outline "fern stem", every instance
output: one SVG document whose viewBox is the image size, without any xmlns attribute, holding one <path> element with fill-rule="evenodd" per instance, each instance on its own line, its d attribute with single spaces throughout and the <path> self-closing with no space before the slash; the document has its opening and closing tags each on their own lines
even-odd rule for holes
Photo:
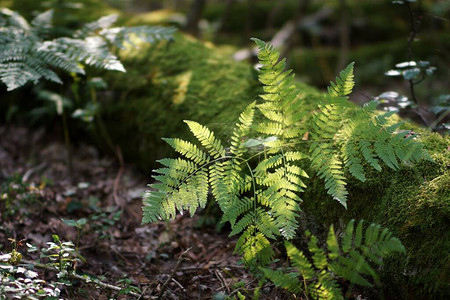
<svg viewBox="0 0 450 300">
<path fill-rule="evenodd" d="M 257 209 L 257 201 L 256 184 L 255 177 L 253 172 L 248 162 L 249 161 L 245 161 L 246 164 L 249 170 L 252 180 L 253 185 L 254 199 L 253 203 L 255 204 L 253 206 L 255 215 L 256 217 Z"/>
</svg>

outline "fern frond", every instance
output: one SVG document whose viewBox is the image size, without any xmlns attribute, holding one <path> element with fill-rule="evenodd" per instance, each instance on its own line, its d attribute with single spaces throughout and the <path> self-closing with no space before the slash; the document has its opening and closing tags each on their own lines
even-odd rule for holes
<svg viewBox="0 0 450 300">
<path fill-rule="evenodd" d="M 266 265 L 273 259 L 274 253 L 269 241 L 266 237 L 253 226 L 249 226 L 241 235 L 238 240 L 236 244 L 236 252 L 243 256 L 243 261 L 248 265 Z"/>
<path fill-rule="evenodd" d="M 357 112 L 352 121 L 347 123 L 341 131 L 340 136 L 343 140 L 340 144 L 346 166 L 348 167 L 353 176 L 363 181 L 365 180 L 362 163 L 362 157 L 372 167 L 379 171 L 382 170 L 380 162 L 392 169 L 396 170 L 401 167 L 400 163 L 409 164 L 423 159 L 427 159 L 428 155 L 421 145 L 411 137 L 405 138 L 406 132 L 396 132 L 402 123 L 397 123 L 391 124 L 388 118 L 392 115 L 392 111 L 378 116 L 376 109 L 376 103 L 370 102 Z"/>
<path fill-rule="evenodd" d="M 310 133 L 310 166 L 324 182 L 327 193 L 346 207 L 348 194 L 346 172 L 362 181 L 366 180 L 363 168 L 368 166 L 381 171 L 381 162 L 392 168 L 399 168 L 401 162 L 409 163 L 426 157 L 426 152 L 411 138 L 405 138 L 405 134 L 397 132 L 399 125 L 390 124 L 389 114 L 380 115 L 375 111 L 376 105 L 370 103 L 359 109 L 347 99 L 353 87 L 353 63 L 343 70 L 318 104 L 318 110 L 314 112 L 312 119 L 313 130 L 305 130 L 299 92 L 294 83 L 292 71 L 285 71 L 285 60 L 279 60 L 279 53 L 270 45 L 255 39 L 259 52 L 258 57 L 262 66 L 259 71 L 259 79 L 263 86 L 262 103 L 251 103 L 241 114 L 232 134 L 229 148 L 225 147 L 208 128 L 193 121 L 185 121 L 205 151 L 189 142 L 178 139 L 164 139 L 184 158 L 160 161 L 165 167 L 155 170 L 157 182 L 151 186 L 155 191 L 147 193 L 144 202 L 144 221 L 173 217 L 177 211 L 189 210 L 192 214 L 196 208 L 204 206 L 209 188 L 223 213 L 222 222 L 230 222 L 232 235 L 240 235 L 236 245 L 236 252 L 242 255 L 245 263 L 249 265 L 268 263 L 274 255 L 269 240 L 281 235 L 285 239 L 292 239 L 297 231 L 301 199 L 299 195 L 307 187 L 303 179 L 310 177 L 298 162 L 307 157 L 297 145 L 305 132 Z M 354 230 L 354 223 L 348 224 L 341 248 L 332 227 L 327 238 L 328 253 L 321 248 L 314 236 L 308 235 L 311 256 L 296 254 L 298 261 L 295 266 L 303 269 L 302 276 L 315 283 L 305 283 L 305 292 L 323 297 L 342 297 L 335 277 L 340 276 L 360 285 L 369 285 L 369 276 L 377 283 L 378 279 L 372 263 L 380 265 L 383 257 L 400 249 L 399 242 L 391 239 L 389 232 L 376 227 L 364 232 L 361 222 Z M 260 113 L 261 121 L 254 125 L 255 107 Z M 261 136 L 252 137 L 251 129 Z M 281 275 L 268 272 L 273 276 Z"/>
<path fill-rule="evenodd" d="M 294 75 L 292 70 L 285 70 L 286 63 L 284 59 L 279 62 L 279 52 L 269 44 L 257 39 L 251 39 L 254 40 L 259 50 L 258 56 L 261 66 L 258 77 L 263 86 L 264 94 L 259 96 L 265 101 L 257 106 L 267 120 L 258 125 L 256 129 L 259 133 L 274 135 L 278 136 L 282 139 L 287 138 L 297 138 L 302 132 L 292 128 L 295 123 L 301 120 L 304 114 L 300 114 L 299 91 L 293 81 Z"/>
<path fill-rule="evenodd" d="M 309 240 L 308 247 L 312 259 L 308 259 L 306 255 L 288 242 L 285 242 L 286 250 L 291 264 L 296 270 L 287 274 L 279 271 L 275 272 L 266 269 L 262 269 L 265 275 L 277 286 L 287 289 L 291 292 L 298 293 L 303 290 L 307 295 L 311 295 L 315 299 L 344 299 L 342 291 L 336 278 L 340 277 L 360 286 L 372 286 L 368 278 L 372 278 L 376 284 L 379 284 L 378 274 L 372 265 L 382 265 L 382 259 L 396 252 L 405 252 L 404 248 L 400 241 L 392 236 L 388 229 L 382 229 L 380 225 L 372 224 L 363 233 L 363 221 L 359 222 L 355 229 L 355 221 L 351 220 L 348 224 L 342 237 L 341 248 L 332 225 L 330 229 L 326 240 L 328 251 L 326 252 L 318 246 L 318 239 L 307 230 L 306 236 Z"/>
<path fill-rule="evenodd" d="M 299 250 L 289 242 L 285 242 L 286 251 L 292 265 L 293 266 L 298 270 L 300 275 L 306 280 L 310 280 L 314 278 L 315 276 L 315 271 L 312 265 L 301 251 Z"/>
<path fill-rule="evenodd" d="M 52 27 L 52 23 L 54 11 L 53 10 L 49 10 L 44 12 L 37 15 L 31 22 L 32 28 L 30 29 L 34 32 L 33 33 L 39 36 L 44 36 L 48 34 Z"/>
<path fill-rule="evenodd" d="M 118 14 L 114 14 L 110 15 L 101 17 L 97 20 L 86 24 L 80 29 L 76 31 L 75 30 L 74 37 L 76 38 L 83 39 L 90 36 L 95 35 L 99 31 L 103 29 L 106 29 L 110 27 L 116 22 L 118 18 Z"/>
<path fill-rule="evenodd" d="M 331 262 L 330 268 L 339 275 L 354 283 L 364 286 L 372 286 L 364 277 L 359 274 L 364 274 L 370 276 L 377 284 L 379 280 L 377 274 L 370 264 L 383 265 L 382 258 L 386 257 L 395 252 L 405 253 L 405 249 L 399 240 L 393 237 L 387 229 L 381 230 L 381 225 L 371 224 L 363 233 L 363 221 L 360 221 L 355 230 L 354 225 L 354 219 L 348 223 L 343 237 L 342 248 L 344 255 L 338 257 Z"/>
<path fill-rule="evenodd" d="M 261 268 L 261 271 L 262 269 L 264 275 L 278 287 L 289 291 L 295 294 L 296 294 L 302 291 L 301 287 L 301 283 L 298 278 L 297 280 L 298 274 L 296 273 L 284 273 L 283 271 L 279 270 L 274 270 L 266 268 Z"/>
<path fill-rule="evenodd" d="M 8 91 L 15 89 L 29 82 L 37 83 L 41 79 L 49 80 L 58 83 L 62 83 L 60 79 L 54 70 L 61 70 L 68 73 L 84 74 L 83 64 L 98 68 L 125 72 L 125 69 L 118 58 L 111 52 L 109 42 L 121 47 L 126 42 L 130 43 L 131 36 L 137 36 L 147 43 L 170 38 L 174 30 L 173 28 L 152 27 L 144 26 L 132 28 L 109 28 L 116 20 L 118 16 L 107 16 L 86 25 L 75 33 L 73 37 L 62 37 L 51 40 L 45 39 L 51 29 L 51 22 L 53 14 L 51 10 L 36 16 L 30 24 L 20 15 L 7 9 L 1 9 L 0 14 L 0 22 L 2 26 L 0 30 L 0 79 L 7 87 Z"/>
<path fill-rule="evenodd" d="M 236 125 L 231 136 L 230 154 L 236 157 L 241 157 L 245 152 L 247 148 L 243 145 L 242 140 L 249 134 L 251 125 L 253 124 L 254 114 L 254 109 L 256 104 L 257 103 L 253 102 L 247 106 L 243 112 L 239 115 L 239 121 Z"/>
<path fill-rule="evenodd" d="M 336 77 L 336 83 L 330 82 L 330 86 L 328 88 L 328 94 L 332 96 L 341 97 L 349 95 L 352 91 L 354 86 L 354 82 L 353 78 L 354 76 L 353 72 L 354 68 L 354 62 L 351 62 L 345 69 L 340 72 L 339 77 Z"/>
<path fill-rule="evenodd" d="M 314 114 L 313 119 L 313 124 L 314 130 L 310 133 L 313 141 L 310 147 L 310 159 L 312 168 L 316 171 L 319 177 L 325 181 L 325 187 L 329 195 L 346 207 L 347 201 L 346 179 L 344 175 L 343 161 L 338 150 L 338 144 L 337 140 L 341 129 L 346 123 L 342 121 L 342 116 L 347 114 L 349 110 L 354 108 L 345 97 L 328 95 L 324 97 L 323 103 L 318 105 L 319 111 Z"/>
<path fill-rule="evenodd" d="M 182 212 L 187 209 L 191 215 L 195 212 L 198 207 L 204 207 L 207 201 L 210 179 L 208 173 L 208 164 L 212 158 L 193 144 L 180 139 L 163 139 L 176 151 L 188 159 L 165 159 L 158 161 L 166 168 L 161 168 L 154 171 L 154 178 L 157 182 L 151 185 L 152 190 L 145 193 L 143 201 L 143 222 L 153 222 L 159 219 L 167 219 L 175 217 L 177 211 Z"/>
<path fill-rule="evenodd" d="M 388 112 L 381 115 L 376 111 L 377 104 L 372 101 L 368 103 L 362 108 L 357 108 L 349 102 L 347 96 L 351 91 L 354 85 L 353 76 L 353 62 L 340 73 L 336 79 L 336 83 L 332 82 L 328 88 L 328 93 L 318 105 L 319 111 L 313 115 L 313 131 L 311 131 L 312 143 L 310 147 L 310 153 L 311 165 L 320 178 L 324 180 L 327 193 L 346 207 L 348 192 L 346 188 L 347 180 L 345 173 L 346 168 L 351 175 L 363 182 L 366 180 L 364 169 L 364 160 L 371 167 L 379 171 L 382 171 L 381 162 L 393 170 L 399 169 L 401 162 L 408 164 L 428 157 L 426 151 L 422 149 L 420 143 L 408 138 L 404 138 L 404 134 L 396 132 L 401 124 L 392 124 L 389 119 L 393 112 Z"/>
<path fill-rule="evenodd" d="M 324 251 L 324 250 L 319 247 L 317 238 L 308 231 L 306 231 L 305 234 L 309 239 L 308 246 L 309 250 L 312 254 L 312 259 L 315 267 L 320 270 L 326 269 L 328 265 L 327 256 Z"/>
<path fill-rule="evenodd" d="M 318 275 L 318 279 L 317 283 L 310 288 L 311 294 L 315 299 L 321 299 L 326 300 L 330 299 L 343 300 L 344 298 L 337 282 L 330 273 L 323 270 Z"/>
</svg>

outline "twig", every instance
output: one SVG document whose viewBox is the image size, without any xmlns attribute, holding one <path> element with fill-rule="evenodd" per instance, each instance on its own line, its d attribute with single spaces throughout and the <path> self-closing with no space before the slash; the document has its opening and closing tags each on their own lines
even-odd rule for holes
<svg viewBox="0 0 450 300">
<path fill-rule="evenodd" d="M 184 291 L 185 291 L 185 288 L 180 284 L 182 283 L 180 283 L 174 278 L 170 279 L 176 284 Z"/>
<path fill-rule="evenodd" d="M 23 183 L 24 182 L 27 182 L 29 178 L 33 173 L 38 172 L 48 166 L 47 165 L 46 163 L 42 163 L 37 166 L 26 171 L 26 172 L 22 178 Z"/>
<path fill-rule="evenodd" d="M 137 300 L 139 300 L 143 299 L 144 296 L 146 292 L 149 287 L 149 285 L 145 286 L 141 294 Z"/>
<path fill-rule="evenodd" d="M 244 284 L 245 285 L 236 289 L 230 293 L 229 293 L 228 297 L 230 297 L 239 291 L 243 288 L 247 287 L 248 286 L 256 280 L 254 279 L 251 280 Z"/>
<path fill-rule="evenodd" d="M 211 265 L 213 266 L 208 266 L 208 269 L 221 269 L 225 268 L 236 269 L 244 269 L 244 267 L 243 266 L 235 265 Z M 203 269 L 204 265 L 200 265 L 202 266 L 190 266 L 178 269 L 182 272 L 196 271 L 202 269 Z"/>
<path fill-rule="evenodd" d="M 216 269 L 214 273 L 221 283 L 222 287 L 225 289 L 228 294 L 231 292 L 230 289 L 223 276 L 220 272 L 220 271 Z"/>
<path fill-rule="evenodd" d="M 124 163 L 122 154 L 121 150 L 119 146 L 116 146 L 116 153 L 120 166 L 120 168 L 118 173 L 114 181 L 113 194 L 114 201 L 116 205 L 121 207 L 119 199 L 117 193 L 118 187 L 122 174 L 124 170 Z"/>
<path fill-rule="evenodd" d="M 69 273 L 69 276 L 72 278 L 84 281 L 86 283 L 93 283 L 103 288 L 119 292 L 123 290 L 123 288 L 116 286 L 111 284 L 105 283 L 97 279 L 88 278 L 84 276 L 79 275 L 75 273 Z M 44 264 L 32 262 L 32 261 L 23 260 L 24 263 L 27 264 L 33 265 L 35 267 L 46 270 L 51 271 L 57 271 L 56 269 L 48 266 Z M 143 296 L 139 294 L 131 291 L 125 293 L 127 294 L 136 297 L 141 297 Z"/>
<path fill-rule="evenodd" d="M 172 271 L 168 278 L 164 283 L 162 286 L 158 295 L 158 299 L 162 299 L 161 298 L 169 283 L 172 279 L 180 265 L 184 258 L 184 256 L 193 248 L 188 248 L 182 253 L 180 255 L 177 260 L 176 266 L 175 267 Z"/>
</svg>

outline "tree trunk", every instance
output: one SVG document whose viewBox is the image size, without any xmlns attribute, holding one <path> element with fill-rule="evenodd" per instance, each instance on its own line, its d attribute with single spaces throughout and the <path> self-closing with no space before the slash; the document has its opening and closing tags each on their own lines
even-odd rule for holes
<svg viewBox="0 0 450 300">
<path fill-rule="evenodd" d="M 221 32 L 226 21 L 231 12 L 231 9 L 235 1 L 236 0 L 227 0 L 225 8 L 223 13 L 222 14 L 220 19 L 216 30 L 216 34 L 214 36 L 214 40 L 218 39 L 217 38 L 218 33 Z"/>
<path fill-rule="evenodd" d="M 248 0 L 247 2 L 247 6 L 246 21 L 244 26 L 245 30 L 244 29 L 243 43 L 244 45 L 248 43 L 250 38 L 251 38 L 252 32 L 251 34 L 252 30 L 253 14 L 254 0 Z"/>
<path fill-rule="evenodd" d="M 194 0 L 193 2 L 187 18 L 186 28 L 186 32 L 187 32 L 197 37 L 199 37 L 199 27 L 198 25 L 202 15 L 206 2 L 206 0 Z"/>
<path fill-rule="evenodd" d="M 339 8 L 341 16 L 340 17 L 340 50 L 339 59 L 337 67 L 337 73 L 345 68 L 348 63 L 348 58 L 350 47 L 350 30 L 348 12 L 348 8 L 346 0 L 339 0 Z"/>
</svg>

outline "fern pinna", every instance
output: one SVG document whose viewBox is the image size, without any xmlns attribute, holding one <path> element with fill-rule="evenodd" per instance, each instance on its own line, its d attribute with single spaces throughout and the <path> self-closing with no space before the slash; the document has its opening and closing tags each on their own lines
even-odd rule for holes
<svg viewBox="0 0 450 300">
<path fill-rule="evenodd" d="M 332 225 L 329 230 L 326 242 L 328 252 L 318 246 L 316 237 L 307 231 L 306 236 L 308 240 L 309 256 L 305 254 L 290 243 L 285 242 L 288 257 L 295 271 L 287 272 L 265 268 L 261 268 L 265 275 L 277 286 L 285 289 L 295 294 L 304 293 L 311 296 L 315 299 L 345 299 L 336 277 L 346 278 L 350 283 L 362 286 L 372 286 L 369 278 L 379 285 L 379 277 L 373 266 L 383 267 L 383 259 L 395 253 L 405 253 L 405 248 L 397 238 L 393 237 L 391 232 L 387 229 L 382 229 L 380 225 L 371 224 L 364 230 L 362 221 L 355 227 L 355 220 L 350 220 L 339 243 Z"/>
<path fill-rule="evenodd" d="M 414 161 L 426 155 L 421 146 L 411 138 L 403 138 L 403 133 L 394 133 L 398 125 L 393 126 L 386 122 L 388 115 L 377 116 L 373 102 L 360 109 L 348 101 L 347 97 L 353 86 L 353 64 L 349 65 L 331 85 L 313 116 L 313 129 L 307 128 L 305 120 L 310 115 L 302 109 L 302 98 L 294 82 L 292 71 L 285 71 L 285 60 L 279 61 L 279 53 L 270 45 L 254 38 L 259 50 L 258 58 L 260 62 L 259 81 L 264 85 L 260 103 L 251 103 L 241 114 L 231 136 L 231 143 L 227 147 L 207 128 L 193 121 L 185 121 L 201 146 L 179 139 L 164 139 L 182 157 L 175 159 L 163 159 L 159 161 L 164 167 L 154 171 L 156 181 L 144 195 L 143 223 L 164 219 L 174 218 L 177 212 L 189 211 L 192 215 L 198 207 L 204 207 L 209 193 L 215 198 L 223 213 L 222 221 L 231 223 L 231 235 L 240 234 L 235 248 L 247 264 L 264 264 L 269 262 L 273 255 L 269 240 L 280 236 L 287 240 L 293 238 L 298 227 L 297 219 L 301 201 L 300 194 L 306 187 L 304 180 L 309 177 L 298 161 L 310 158 L 312 167 L 325 181 L 325 187 L 331 195 L 345 206 L 347 197 L 345 172 L 346 168 L 356 177 L 363 180 L 363 160 L 378 170 L 380 160 L 392 167 L 398 167 L 397 159 L 404 161 Z M 311 143 L 311 154 L 297 146 L 301 143 Z M 306 132 L 311 132 L 312 140 L 302 140 Z M 254 145 L 262 146 L 262 150 L 255 154 Z M 257 111 L 261 115 L 259 123 L 254 121 Z M 257 135 L 259 140 L 251 139 Z"/>
</svg>

